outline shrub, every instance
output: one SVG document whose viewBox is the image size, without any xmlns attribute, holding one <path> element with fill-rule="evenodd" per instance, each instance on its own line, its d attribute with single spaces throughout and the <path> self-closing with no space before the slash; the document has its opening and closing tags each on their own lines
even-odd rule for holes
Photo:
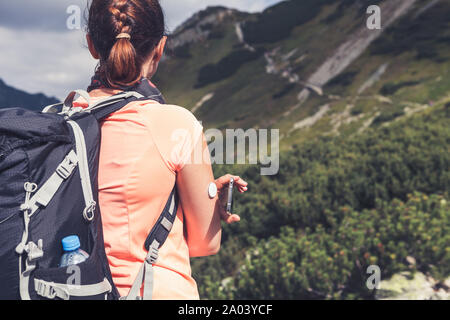
<svg viewBox="0 0 450 320">
<path fill-rule="evenodd" d="M 345 87 L 351 85 L 358 72 L 350 71 L 341 74 L 329 81 L 327 85 L 330 86 L 340 85 Z"/>
<path fill-rule="evenodd" d="M 230 171 L 245 178 L 250 184 L 250 192 L 242 197 L 236 197 L 236 208 L 242 219 L 239 224 L 224 227 L 222 249 L 217 256 L 193 260 L 192 268 L 199 285 L 201 298 L 220 299 L 240 298 L 244 299 L 301 298 L 313 299 L 336 298 L 371 298 L 373 293 L 363 286 L 367 278 L 366 269 L 369 264 L 380 265 L 384 277 L 409 268 L 404 260 L 409 254 L 417 260 L 416 269 L 441 278 L 449 275 L 449 225 L 450 221 L 447 190 L 450 190 L 450 156 L 448 149 L 450 134 L 448 127 L 448 107 L 438 105 L 425 113 L 415 115 L 384 128 L 370 129 L 354 138 L 328 137 L 306 142 L 281 155 L 279 175 L 271 177 L 260 176 L 258 166 L 216 166 L 214 170 L 217 177 Z"/>
<path fill-rule="evenodd" d="M 387 83 L 380 89 L 380 93 L 383 95 L 392 95 L 396 93 L 399 90 L 404 87 L 417 85 L 418 83 L 419 85 L 420 81 L 404 81 L 406 82 L 394 83 Z"/>
<path fill-rule="evenodd" d="M 235 299 L 293 299 L 372 298 L 374 293 L 366 287 L 368 265 L 378 265 L 382 271 L 381 278 L 387 278 L 397 272 L 412 269 L 426 273 L 431 272 L 433 276 L 441 280 L 450 274 L 450 208 L 445 198 L 440 195 L 427 196 L 419 193 L 411 194 L 407 203 L 397 200 L 390 202 L 378 202 L 375 209 L 357 212 L 348 207 L 343 207 L 335 212 L 327 211 L 327 219 L 334 225 L 331 229 L 318 224 L 314 231 L 309 230 L 296 232 L 290 227 L 283 228 L 281 236 L 260 242 L 252 251 L 234 282 L 233 294 Z M 413 256 L 418 264 L 407 267 L 406 256 Z"/>
<path fill-rule="evenodd" d="M 190 46 L 188 43 L 177 47 L 173 50 L 173 56 L 177 58 L 186 59 L 191 58 L 192 56 L 192 54 L 190 52 Z"/>
<path fill-rule="evenodd" d="M 403 110 L 399 110 L 397 111 L 390 111 L 381 113 L 381 114 L 374 119 L 371 125 L 371 126 L 375 126 L 380 124 L 383 123 L 391 121 L 405 114 Z"/>
<path fill-rule="evenodd" d="M 279 99 L 290 93 L 296 86 L 296 84 L 294 83 L 290 83 L 288 84 L 282 88 L 279 92 L 275 93 L 272 97 L 274 99 Z"/>
<path fill-rule="evenodd" d="M 200 88 L 212 83 L 220 81 L 232 76 L 239 70 L 242 65 L 249 62 L 257 59 L 263 54 L 263 50 L 257 50 L 254 52 L 244 49 L 239 49 L 233 51 L 228 55 L 222 59 L 216 64 L 209 64 L 201 68 L 198 75 L 197 83 L 195 84 L 195 88 Z"/>
<path fill-rule="evenodd" d="M 252 44 L 270 43 L 279 41 L 288 37 L 295 26 L 303 24 L 315 18 L 327 0 L 304 0 L 300 1 L 284 1 L 267 9 L 254 21 L 248 21 L 242 26 L 246 41 Z"/>
<path fill-rule="evenodd" d="M 358 105 L 353 108 L 352 107 L 351 114 L 353 116 L 357 116 L 363 113 L 364 111 L 364 107 L 362 105 Z"/>
</svg>

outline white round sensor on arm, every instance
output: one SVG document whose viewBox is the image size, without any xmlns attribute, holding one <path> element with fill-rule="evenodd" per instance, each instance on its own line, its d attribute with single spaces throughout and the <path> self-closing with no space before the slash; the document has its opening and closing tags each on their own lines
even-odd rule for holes
<svg viewBox="0 0 450 320">
<path fill-rule="evenodd" d="M 210 183 L 208 190 L 208 194 L 211 199 L 215 198 L 217 196 L 218 190 L 216 185 L 213 181 L 212 183 Z"/>
</svg>

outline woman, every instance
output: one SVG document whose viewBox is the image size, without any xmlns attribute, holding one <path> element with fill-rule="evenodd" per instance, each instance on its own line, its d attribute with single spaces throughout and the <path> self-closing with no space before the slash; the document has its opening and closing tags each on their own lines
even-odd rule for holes
<svg viewBox="0 0 450 320">
<path fill-rule="evenodd" d="M 199 161 L 195 155 L 205 154 L 207 146 L 201 125 L 189 111 L 177 106 L 160 104 L 154 101 L 132 102 L 109 117 L 102 125 L 102 141 L 100 155 L 99 186 L 99 198 L 103 221 L 105 246 L 114 281 L 121 295 L 127 295 L 147 254 L 144 244 L 149 231 L 155 223 L 176 183 L 180 201 L 176 219 L 169 237 L 159 252 L 159 258 L 154 266 L 154 299 L 199 299 L 198 290 L 191 273 L 189 258 L 212 255 L 219 251 L 221 238 L 221 220 L 230 223 L 239 222 L 239 216 L 227 213 L 222 205 L 231 176 L 235 179 L 237 189 L 241 192 L 247 191 L 247 183 L 239 177 L 228 175 L 214 180 L 210 161 Z M 100 62 L 89 91 L 93 102 L 130 88 L 149 79 L 155 74 L 166 43 L 164 16 L 158 0 L 93 0 L 89 10 L 87 42 L 92 56 Z M 78 106 L 86 106 L 82 101 L 78 101 Z M 219 192 L 215 195 L 213 182 Z"/>
</svg>

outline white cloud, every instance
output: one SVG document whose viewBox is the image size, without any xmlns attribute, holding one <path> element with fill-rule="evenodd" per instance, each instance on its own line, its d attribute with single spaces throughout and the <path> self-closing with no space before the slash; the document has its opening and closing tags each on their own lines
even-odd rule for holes
<svg viewBox="0 0 450 320">
<path fill-rule="evenodd" d="M 0 25 L 0 76 L 7 84 L 31 93 L 43 92 L 48 95 L 64 99 L 67 92 L 73 89 L 86 88 L 95 69 L 96 61 L 90 56 L 82 31 L 61 30 L 60 23 L 55 27 L 42 27 L 42 20 L 51 20 L 54 15 L 54 20 L 61 21 L 61 5 L 56 6 L 52 16 L 46 8 L 46 19 L 37 17 L 35 22 L 29 20 L 21 26 L 16 25 L 10 21 L 19 21 L 24 18 L 32 19 L 35 7 L 27 5 L 29 0 L 17 0 L 8 11 L 2 9 L 8 4 L 4 3 L 0 4 L 1 18 L 8 14 L 9 24 L 5 19 Z M 173 31 L 175 27 L 195 13 L 209 6 L 220 5 L 249 12 L 261 11 L 268 6 L 281 0 L 161 0 L 169 29 Z M 86 3 L 84 0 L 61 0 L 68 3 Z M 44 2 L 48 7 L 50 0 L 43 0 Z"/>
<path fill-rule="evenodd" d="M 72 5 L 76 5 L 83 9 L 86 9 L 87 0 L 15 0 L 13 1 L 0 1 L 0 26 L 16 29 L 37 29 L 64 32 L 66 28 L 67 8 Z"/>
<path fill-rule="evenodd" d="M 7 84 L 31 93 L 40 92 L 63 99 L 67 90 L 78 88 L 86 88 L 97 62 L 91 57 L 85 43 L 84 36 L 81 31 L 61 32 L 26 30 L 15 30 L 0 28 L 0 38 L 4 41 L 0 41 L 0 76 Z"/>
</svg>

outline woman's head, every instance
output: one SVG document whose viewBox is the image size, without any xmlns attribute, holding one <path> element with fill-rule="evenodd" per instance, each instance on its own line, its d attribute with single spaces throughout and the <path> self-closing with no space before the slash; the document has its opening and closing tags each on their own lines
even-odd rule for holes
<svg viewBox="0 0 450 320">
<path fill-rule="evenodd" d="M 90 51 L 96 59 L 101 59 L 98 71 L 105 80 L 112 86 L 131 86 L 140 80 L 142 76 L 147 76 L 155 72 L 165 44 L 165 21 L 163 12 L 158 0 L 92 0 L 89 11 L 88 26 L 88 33 L 87 37 Z"/>
</svg>

